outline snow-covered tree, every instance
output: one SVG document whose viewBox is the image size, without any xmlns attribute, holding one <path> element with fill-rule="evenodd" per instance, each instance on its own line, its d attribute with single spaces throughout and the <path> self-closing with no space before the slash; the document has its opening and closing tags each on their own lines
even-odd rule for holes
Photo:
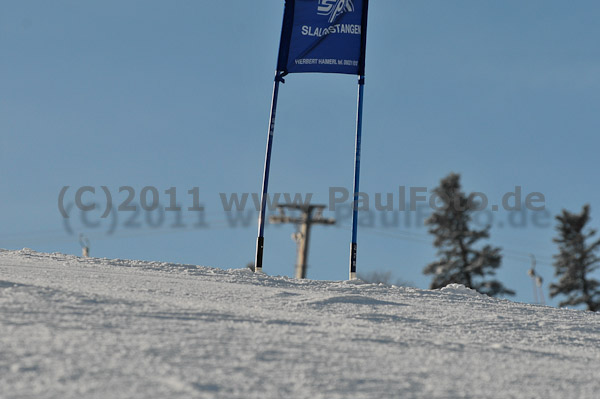
<svg viewBox="0 0 600 399">
<path fill-rule="evenodd" d="M 591 274 L 600 266 L 600 258 L 595 254 L 600 246 L 600 239 L 591 243 L 586 242 L 597 232 L 591 229 L 583 231 L 590 219 L 590 210 L 589 205 L 585 205 L 579 214 L 573 213 L 563 210 L 561 215 L 556 216 L 558 222 L 557 229 L 560 235 L 553 240 L 558 244 L 559 253 L 554 256 L 555 276 L 560 278 L 558 284 L 550 284 L 550 296 L 564 295 L 568 298 L 561 302 L 560 306 L 585 304 L 590 311 L 600 311 L 600 282 L 591 278 Z"/>
<path fill-rule="evenodd" d="M 435 236 L 434 245 L 438 250 L 439 259 L 425 267 L 424 274 L 433 274 L 433 279 L 430 285 L 432 289 L 440 288 L 452 283 L 462 284 L 477 291 L 491 296 L 504 295 L 514 295 L 514 291 L 508 289 L 499 281 L 487 278 L 494 275 L 501 264 L 500 248 L 487 245 L 477 249 L 476 245 L 480 240 L 489 238 L 489 226 L 482 230 L 475 230 L 470 228 L 471 214 L 478 209 L 479 203 L 475 202 L 473 196 L 468 197 L 461 191 L 460 182 L 460 175 L 453 173 L 441 180 L 439 187 L 433 190 L 433 194 L 436 198 L 436 211 L 426 220 L 426 224 L 430 226 L 429 232 Z"/>
</svg>

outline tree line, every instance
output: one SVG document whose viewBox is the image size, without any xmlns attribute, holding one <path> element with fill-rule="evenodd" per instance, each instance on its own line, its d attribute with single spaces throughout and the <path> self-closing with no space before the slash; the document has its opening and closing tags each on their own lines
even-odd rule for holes
<svg viewBox="0 0 600 399">
<path fill-rule="evenodd" d="M 479 206 L 473 196 L 465 194 L 461 189 L 459 174 L 452 173 L 441 180 L 440 184 L 434 190 L 441 203 L 426 221 L 429 233 L 434 236 L 433 244 L 437 251 L 437 260 L 427 265 L 422 272 L 427 275 L 432 275 L 430 289 L 437 289 L 453 283 L 462 284 L 479 292 L 491 296 L 515 295 L 515 292 L 494 277 L 501 264 L 502 260 L 501 248 L 481 243 L 490 238 L 490 226 L 480 230 L 472 228 L 472 216 Z M 590 217 L 590 207 L 586 204 L 580 213 L 574 213 L 564 210 L 556 218 L 557 223 L 556 228 L 558 235 L 553 240 L 558 246 L 558 254 L 554 255 L 555 276 L 559 281 L 550 285 L 550 297 L 560 296 L 567 297 L 560 302 L 560 306 L 569 306 L 585 305 L 589 311 L 600 311 L 600 282 L 592 278 L 592 273 L 598 269 L 600 262 L 597 252 L 600 247 L 600 239 L 592 241 L 596 231 L 587 227 Z"/>
</svg>

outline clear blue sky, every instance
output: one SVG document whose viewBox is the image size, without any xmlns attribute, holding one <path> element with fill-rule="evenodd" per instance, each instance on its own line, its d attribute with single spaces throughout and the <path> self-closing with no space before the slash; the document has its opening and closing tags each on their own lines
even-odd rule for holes
<svg viewBox="0 0 600 399">
<path fill-rule="evenodd" d="M 280 34 L 283 0 L 158 2 L 145 0 L 121 2 L 35 1 L 3 2 L 0 8 L 0 247 L 80 254 L 76 234 L 83 231 L 92 239 L 92 256 L 184 262 L 226 268 L 241 267 L 253 259 L 256 236 L 255 217 L 247 228 L 228 228 L 218 193 L 260 192 L 272 82 Z M 592 206 L 592 227 L 600 228 L 600 208 L 597 163 L 600 98 L 600 3 L 592 1 L 456 1 L 426 1 L 372 0 L 369 17 L 361 190 L 367 192 L 396 192 L 399 185 L 433 187 L 451 171 L 461 173 L 464 190 L 485 192 L 494 202 L 519 184 L 525 192 L 541 191 L 553 216 L 563 208 L 578 211 L 585 202 Z M 328 186 L 352 187 L 356 78 L 349 75 L 290 75 L 281 89 L 270 186 L 272 192 L 313 192 L 315 202 L 327 203 Z M 160 229 L 151 229 L 141 213 L 138 228 L 124 228 L 128 215 L 119 214 L 117 232 L 107 236 L 107 220 L 98 228 L 84 229 L 74 216 L 73 235 L 67 233 L 57 207 L 58 192 L 65 184 L 72 187 L 67 200 L 72 201 L 74 187 L 106 185 L 121 202 L 120 186 L 157 186 L 164 204 L 166 188 L 177 187 L 181 204 L 190 205 L 187 190 L 198 186 L 209 229 L 170 229 L 174 217 L 168 213 Z M 425 228 L 412 227 L 359 229 L 358 271 L 388 270 L 424 289 L 430 280 L 420 270 L 436 257 Z M 516 300 L 532 301 L 528 253 L 535 253 L 546 284 L 552 280 L 551 256 L 556 252 L 552 219 L 543 227 L 508 227 L 506 212 L 496 213 L 490 243 L 503 247 L 506 256 L 499 277 L 518 293 Z M 315 227 L 311 244 L 309 277 L 319 279 L 347 279 L 350 220 L 345 219 L 342 227 Z M 292 276 L 295 257 L 292 226 L 266 228 L 265 272 Z M 192 224 L 195 216 L 184 211 L 185 223 Z"/>
</svg>

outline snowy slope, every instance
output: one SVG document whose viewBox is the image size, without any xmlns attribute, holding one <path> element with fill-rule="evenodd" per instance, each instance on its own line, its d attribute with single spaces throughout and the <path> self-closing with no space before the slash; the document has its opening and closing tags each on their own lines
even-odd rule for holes
<svg viewBox="0 0 600 399">
<path fill-rule="evenodd" d="M 600 390 L 600 314 L 521 304 L 489 298 L 459 286 L 431 291 L 348 282 L 297 281 L 286 278 L 257 276 L 247 270 L 222 270 L 203 267 L 133 261 L 82 258 L 25 251 L 0 251 L 0 398 L 328 398 L 598 398 Z"/>
</svg>

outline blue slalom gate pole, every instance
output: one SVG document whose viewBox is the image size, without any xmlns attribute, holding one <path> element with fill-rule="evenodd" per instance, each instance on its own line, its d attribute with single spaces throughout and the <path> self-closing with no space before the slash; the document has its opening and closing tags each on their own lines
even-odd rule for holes
<svg viewBox="0 0 600 399">
<path fill-rule="evenodd" d="M 279 86 L 280 82 L 285 83 L 283 78 L 284 74 L 277 71 L 275 77 L 272 99 L 266 151 L 265 158 L 263 178 L 260 211 L 258 219 L 258 235 L 256 247 L 255 266 L 255 272 L 258 273 L 262 272 L 264 241 L 264 232 L 266 205 L 271 158 L 272 147 L 275 123 Z"/>
<path fill-rule="evenodd" d="M 360 170 L 361 148 L 362 125 L 363 103 L 365 76 L 361 75 L 358 80 L 358 94 L 357 117 L 355 148 L 354 186 L 354 190 L 352 207 L 353 211 L 352 232 L 352 237 L 350 255 L 350 280 L 356 279 L 357 238 L 358 220 L 358 196 L 359 190 Z"/>
</svg>

